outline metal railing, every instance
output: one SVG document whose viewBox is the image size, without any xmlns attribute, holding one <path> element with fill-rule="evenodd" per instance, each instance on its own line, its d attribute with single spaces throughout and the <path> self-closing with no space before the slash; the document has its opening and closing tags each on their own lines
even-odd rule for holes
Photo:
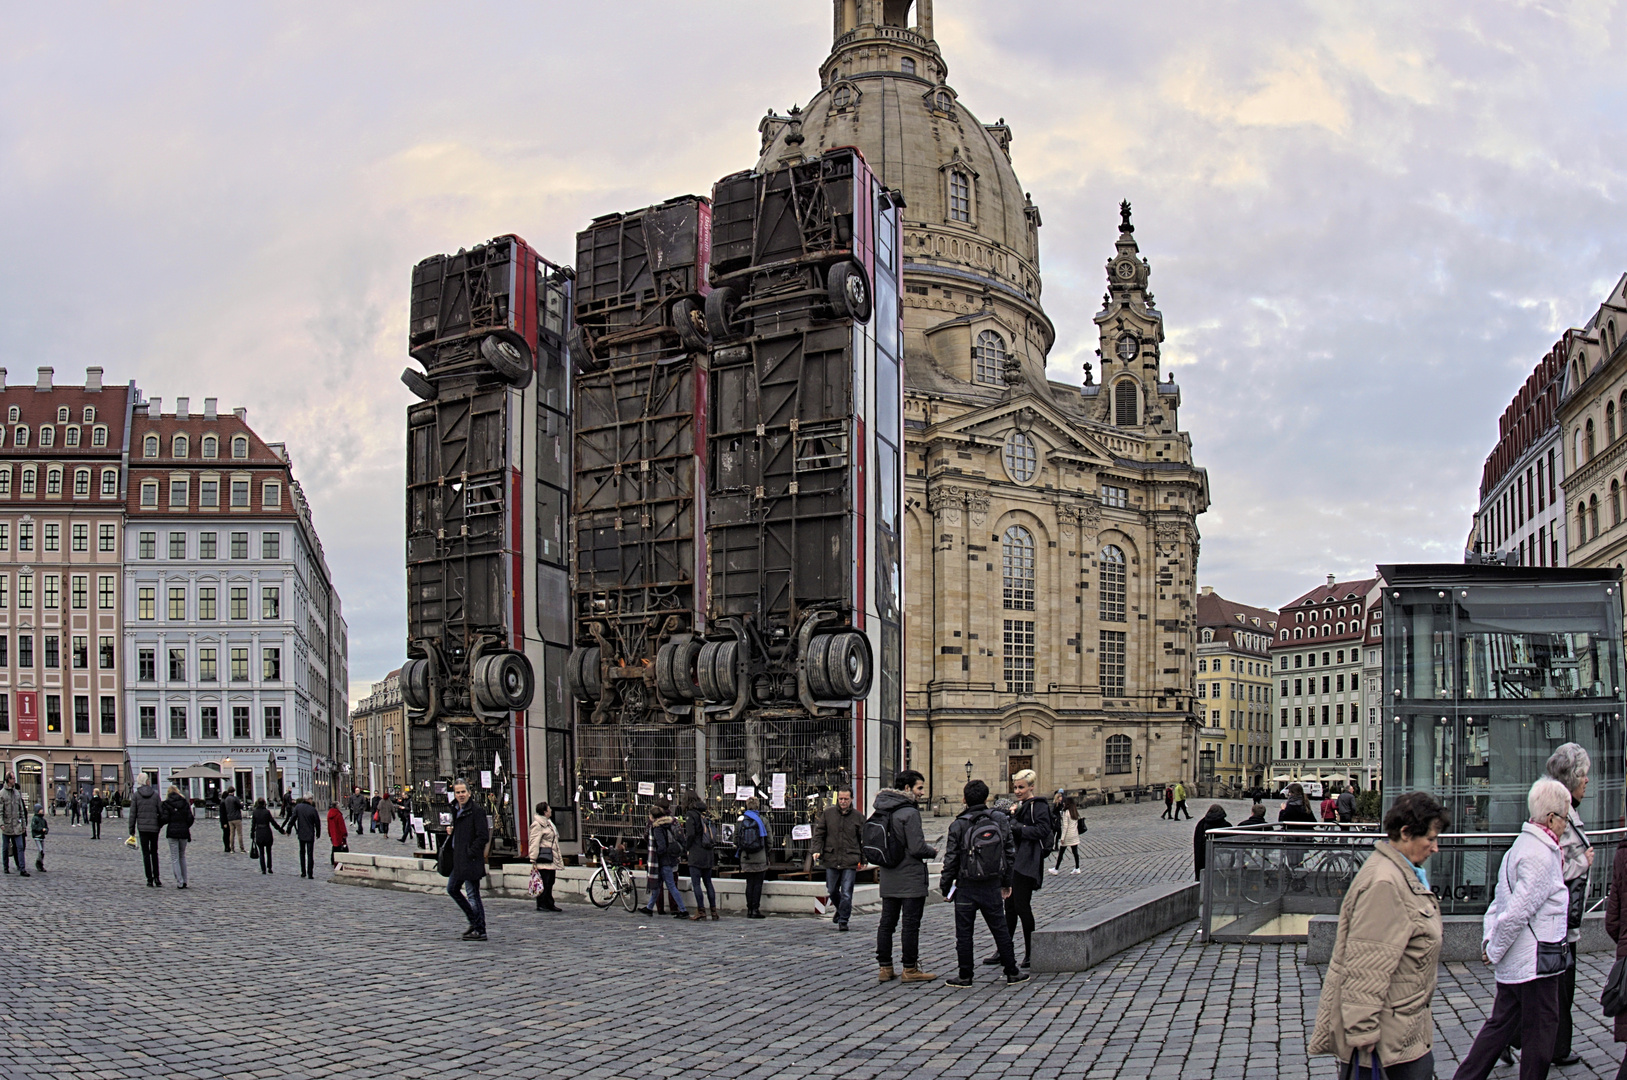
<svg viewBox="0 0 1627 1080">
<path fill-rule="evenodd" d="M 1346 892 L 1383 832 L 1375 825 L 1303 825 L 1295 827 L 1272 825 L 1211 830 L 1207 835 L 1206 868 L 1202 876 L 1200 921 L 1203 940 L 1258 943 L 1305 940 L 1312 916 L 1337 914 Z M 1519 833 L 1478 833 L 1441 834 L 1438 851 L 1424 866 L 1433 891 L 1440 898 L 1443 915 L 1482 915 L 1492 901 L 1501 859 Z M 1589 873 L 1585 910 L 1601 909 L 1609 886 L 1613 857 L 1627 834 L 1627 828 L 1589 832 L 1597 854 Z"/>
</svg>

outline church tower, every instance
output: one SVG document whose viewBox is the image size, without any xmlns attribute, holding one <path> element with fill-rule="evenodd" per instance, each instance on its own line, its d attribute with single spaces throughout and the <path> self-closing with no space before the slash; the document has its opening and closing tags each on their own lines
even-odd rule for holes
<svg viewBox="0 0 1627 1080">
<path fill-rule="evenodd" d="M 1097 323 L 1101 381 L 1085 364 L 1082 387 L 1048 380 L 1045 361 L 1058 333 L 1041 306 L 1039 210 L 1014 173 L 1010 125 L 980 123 L 948 82 L 948 66 L 933 35 L 933 0 L 833 0 L 833 46 L 820 69 L 820 89 L 806 106 L 764 116 L 760 166 L 772 167 L 842 145 L 857 145 L 880 179 L 904 195 L 906 657 L 907 760 L 927 776 L 933 797 L 956 795 L 967 768 L 999 790 L 1017 768 L 1035 768 L 1047 789 L 1122 794 L 1134 785 L 1197 780 L 1199 730 L 1207 717 L 1194 692 L 1197 517 L 1208 505 L 1207 475 L 1192 464 L 1190 438 L 1178 428 L 1179 387 L 1160 373 L 1163 325 L 1125 203 L 1108 271 L 1108 287 Z"/>
</svg>

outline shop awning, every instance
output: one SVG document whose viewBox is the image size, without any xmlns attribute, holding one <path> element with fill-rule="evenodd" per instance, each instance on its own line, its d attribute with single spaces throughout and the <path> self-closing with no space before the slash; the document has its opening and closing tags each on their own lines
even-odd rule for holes
<svg viewBox="0 0 1627 1080">
<path fill-rule="evenodd" d="M 218 763 L 206 762 L 193 765 L 183 769 L 176 769 L 170 774 L 171 779 L 188 778 L 213 778 L 218 779 L 221 775 L 221 768 Z"/>
</svg>

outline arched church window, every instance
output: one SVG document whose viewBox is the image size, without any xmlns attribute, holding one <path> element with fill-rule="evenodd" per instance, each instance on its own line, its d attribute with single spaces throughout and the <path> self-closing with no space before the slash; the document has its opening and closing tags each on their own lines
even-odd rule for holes
<svg viewBox="0 0 1627 1080">
<path fill-rule="evenodd" d="M 1593 421 L 1590 417 L 1586 422 L 1584 430 L 1584 438 L 1585 460 L 1591 460 L 1595 454 L 1595 426 Z"/>
<path fill-rule="evenodd" d="M 1004 367 L 1007 356 L 1005 342 L 999 334 L 991 330 L 984 330 L 978 334 L 973 350 L 974 370 L 974 380 L 979 383 L 1000 386 L 1005 384 Z"/>
<path fill-rule="evenodd" d="M 900 70 L 902 74 L 909 75 L 916 75 L 916 62 L 913 58 L 907 57 L 902 57 L 900 63 Z"/>
<path fill-rule="evenodd" d="M 1606 442 L 1607 446 L 1613 443 L 1616 437 L 1616 416 L 1615 405 L 1613 401 L 1607 401 L 1605 415 Z"/>
<path fill-rule="evenodd" d="M 1014 429 L 1006 438 L 1003 453 L 1003 461 L 1008 475 L 1014 482 L 1025 483 L 1033 479 L 1037 469 L 1037 449 L 1031 437 L 1024 432 Z"/>
<path fill-rule="evenodd" d="M 970 223 L 970 181 L 966 174 L 957 170 L 948 173 L 949 209 L 949 217 L 951 221 Z"/>
<path fill-rule="evenodd" d="M 1004 608 L 1016 610 L 1034 610 L 1036 571 L 1035 543 L 1031 534 L 1024 527 L 1013 525 L 1006 530 L 1002 544 Z"/>
<path fill-rule="evenodd" d="M 1138 420 L 1137 383 L 1132 379 L 1123 379 L 1114 386 L 1114 423 L 1118 426 L 1137 426 Z"/>
<path fill-rule="evenodd" d="M 1597 495 L 1590 497 L 1588 508 L 1588 517 L 1589 535 L 1596 539 L 1599 533 L 1599 523 L 1598 502 Z"/>
<path fill-rule="evenodd" d="M 1122 774 L 1131 772 L 1131 740 L 1129 736 L 1120 734 L 1111 736 L 1106 740 L 1104 768 L 1107 774 Z"/>
<path fill-rule="evenodd" d="M 1609 502 L 1611 523 L 1612 527 L 1619 525 L 1621 521 L 1620 483 L 1613 479 L 1610 488 Z"/>
<path fill-rule="evenodd" d="M 1123 551 L 1115 545 L 1108 545 L 1101 550 L 1099 570 L 1099 618 L 1105 622 L 1126 622 L 1126 574 L 1125 557 Z"/>
</svg>

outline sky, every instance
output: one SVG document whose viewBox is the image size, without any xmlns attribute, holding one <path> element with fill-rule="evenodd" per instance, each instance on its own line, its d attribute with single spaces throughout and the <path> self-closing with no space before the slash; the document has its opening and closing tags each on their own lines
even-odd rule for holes
<svg viewBox="0 0 1627 1080">
<path fill-rule="evenodd" d="M 1564 329 L 1583 324 L 1627 267 L 1622 208 L 1627 191 L 1627 11 L 1617 2 L 1327 2 L 936 0 L 936 30 L 958 97 L 982 122 L 1007 119 L 1016 171 L 1042 211 L 1043 302 L 1057 329 L 1051 378 L 1080 382 L 1123 198 L 1130 199 L 1168 337 L 1162 356 L 1183 389 L 1181 420 L 1212 483 L 1198 581 L 1241 603 L 1278 607 L 1330 574 L 1365 577 L 1379 561 L 1459 561 L 1501 409 Z M 832 33 L 830 0 L 613 0 L 601 3 L 25 4 L 0 5 L 0 363 L 20 382 L 47 364 L 67 383 L 93 363 L 151 396 L 243 406 L 260 436 L 285 443 L 310 500 L 349 625 L 352 699 L 404 656 L 403 466 L 408 279 L 417 260 L 513 231 L 559 262 L 572 260 L 574 234 L 595 216 L 694 192 L 756 161 L 758 119 L 810 98 Z"/>
</svg>

